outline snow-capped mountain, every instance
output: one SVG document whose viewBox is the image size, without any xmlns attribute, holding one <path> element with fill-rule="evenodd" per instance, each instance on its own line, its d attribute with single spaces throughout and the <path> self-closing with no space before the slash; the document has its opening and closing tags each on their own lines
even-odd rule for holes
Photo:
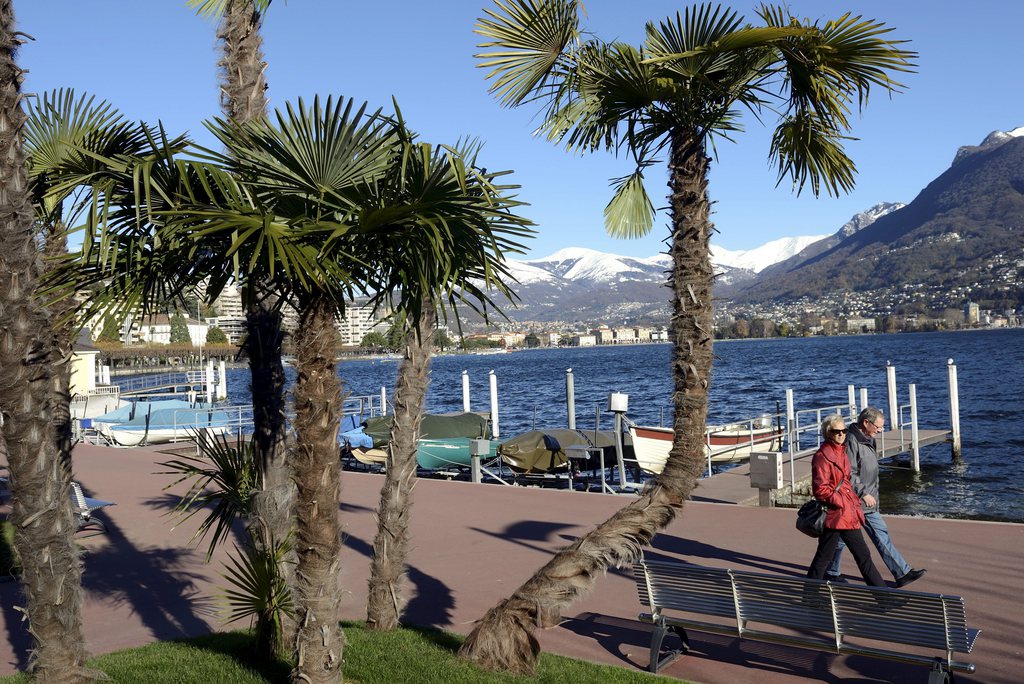
<svg viewBox="0 0 1024 684">
<path fill-rule="evenodd" d="M 786 259 L 798 253 L 808 246 L 827 237 L 827 235 L 818 235 L 783 238 L 771 241 L 753 249 L 733 251 L 711 245 L 712 261 L 720 269 L 725 266 L 743 269 L 758 273 L 773 264 Z"/>
<path fill-rule="evenodd" d="M 893 203 L 889 202 L 881 202 L 868 209 L 853 216 L 850 221 L 843 225 L 835 235 L 838 239 L 843 239 L 852 235 L 869 226 L 882 217 L 904 207 L 904 203 L 897 202 Z"/>
<path fill-rule="evenodd" d="M 521 261 L 511 260 L 512 271 L 521 284 L 555 283 L 559 280 L 577 282 L 598 282 L 608 284 L 633 281 L 648 282 L 664 282 L 671 261 L 667 253 L 644 258 L 622 256 L 580 247 L 571 247 L 562 249 L 546 257 Z M 718 271 L 730 271 L 740 269 L 756 273 L 773 264 L 788 258 L 827 235 L 781 238 L 749 250 L 732 250 L 711 246 L 712 261 Z"/>
<path fill-rule="evenodd" d="M 667 316 L 670 297 L 666 287 L 671 261 L 666 253 L 643 258 L 616 255 L 579 247 L 570 247 L 537 259 L 508 261 L 509 270 L 519 282 L 515 289 L 521 300 L 514 317 L 519 320 L 563 320 L 577 318 L 582 321 L 642 320 L 664 321 Z M 716 284 L 741 282 L 754 277 L 756 273 L 773 263 L 786 259 L 809 244 L 819 240 L 820 235 L 778 239 L 751 250 L 731 251 L 712 246 L 712 259 L 718 276 Z"/>
<path fill-rule="evenodd" d="M 953 162 L 954 165 L 961 161 L 965 158 L 979 152 L 994 149 L 1015 138 L 1020 137 L 1024 137 L 1024 127 L 1018 127 L 1009 131 L 994 131 L 987 135 L 983 141 L 977 146 L 963 146 L 958 149 Z"/>
<path fill-rule="evenodd" d="M 669 256 L 663 254 L 645 258 L 629 257 L 605 253 L 586 248 L 570 247 L 558 251 L 546 257 L 518 262 L 516 268 L 523 266 L 527 267 L 524 274 L 535 279 L 542 277 L 535 270 L 543 271 L 555 277 L 571 281 L 585 281 L 609 283 L 635 280 L 648 281 L 653 277 L 663 279 L 670 262 Z"/>
</svg>

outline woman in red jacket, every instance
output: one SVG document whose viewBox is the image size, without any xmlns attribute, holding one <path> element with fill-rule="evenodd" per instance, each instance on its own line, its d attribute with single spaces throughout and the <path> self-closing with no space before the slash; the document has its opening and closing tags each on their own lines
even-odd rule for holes
<svg viewBox="0 0 1024 684">
<path fill-rule="evenodd" d="M 834 554 L 839 538 L 843 540 L 849 548 L 867 585 L 885 587 L 885 583 L 875 566 L 860 529 L 864 523 L 861 503 L 850 482 L 850 467 L 845 446 L 847 430 L 843 417 L 837 414 L 825 417 L 821 427 L 825 440 L 814 456 L 812 462 L 812 488 L 814 497 L 828 505 L 823 534 L 819 538 L 816 552 L 807 573 L 808 578 L 822 580 Z"/>
</svg>

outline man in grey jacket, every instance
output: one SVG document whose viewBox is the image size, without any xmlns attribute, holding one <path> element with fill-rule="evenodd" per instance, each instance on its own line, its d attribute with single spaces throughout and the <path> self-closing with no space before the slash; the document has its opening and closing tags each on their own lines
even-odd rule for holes
<svg viewBox="0 0 1024 684">
<path fill-rule="evenodd" d="M 902 587 L 921 578 L 925 573 L 926 569 L 913 569 L 892 543 L 887 526 L 879 511 L 879 469 L 875 438 L 884 428 L 884 416 L 881 410 L 868 406 L 859 414 L 857 423 L 850 426 L 846 447 L 851 469 L 851 480 L 855 491 L 861 499 L 865 520 L 864 528 L 877 549 L 884 563 L 896 579 L 896 587 Z M 825 579 L 832 581 L 843 581 L 840 572 L 841 555 L 845 545 L 840 541 L 831 564 L 826 572 Z"/>
</svg>

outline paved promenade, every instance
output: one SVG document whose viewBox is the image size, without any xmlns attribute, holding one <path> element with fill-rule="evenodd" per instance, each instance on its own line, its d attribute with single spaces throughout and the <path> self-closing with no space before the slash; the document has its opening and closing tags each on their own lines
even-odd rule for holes
<svg viewBox="0 0 1024 684">
<path fill-rule="evenodd" d="M 86 626 L 91 652 L 101 653 L 163 639 L 199 634 L 222 627 L 216 612 L 223 552 L 206 566 L 202 550 L 188 546 L 194 522 L 176 528 L 167 514 L 177 497 L 161 488 L 171 480 L 155 473 L 166 456 L 152 448 L 123 450 L 80 445 L 74 452 L 77 475 L 89 495 L 118 503 L 99 514 L 109 522 L 109 534 L 82 541 L 85 548 Z M 487 609 L 519 585 L 556 550 L 614 512 L 625 502 L 621 497 L 419 479 L 415 491 L 413 551 L 410 556 L 408 621 L 465 634 Z M 958 676 L 958 681 L 1000 683 L 1021 682 L 1024 635 L 1024 525 L 895 517 L 888 519 L 895 541 L 915 567 L 928 567 L 928 574 L 912 588 L 965 596 L 969 623 L 983 630 L 970 660 L 979 666 L 974 676 Z M 793 511 L 694 501 L 687 505 L 680 518 L 656 539 L 654 555 L 721 567 L 801 576 L 813 552 L 813 541 L 793 530 Z M 925 668 L 858 657 L 848 657 L 693 633 L 693 652 L 662 671 L 668 676 L 698 682 L 884 682 L 927 681 Z M 649 629 L 635 618 L 641 610 L 629 568 L 609 571 L 588 597 L 569 608 L 561 626 L 538 633 L 544 650 L 629 668 L 647 667 Z M 368 569 L 381 476 L 345 472 L 340 512 L 345 530 L 343 618 L 363 620 Z M 27 639 L 16 606 L 20 600 L 16 583 L 0 584 L 0 624 L 6 638 L 0 640 L 0 674 L 25 666 Z M 856 574 L 849 558 L 843 570 Z"/>
</svg>

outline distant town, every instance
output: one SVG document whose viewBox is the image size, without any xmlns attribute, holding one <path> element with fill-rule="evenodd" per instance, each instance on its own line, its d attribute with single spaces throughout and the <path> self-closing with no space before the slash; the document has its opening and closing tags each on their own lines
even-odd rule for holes
<svg viewBox="0 0 1024 684">
<path fill-rule="evenodd" d="M 864 310 L 885 311 L 885 303 L 878 293 L 850 293 L 823 299 L 775 306 L 733 306 L 726 302 L 717 304 L 715 318 L 715 338 L 736 339 L 908 332 L 978 328 L 1021 327 L 1023 318 L 1021 310 L 992 311 L 970 302 L 962 308 L 947 307 L 939 313 L 925 307 L 899 306 L 900 313 L 887 312 L 876 315 L 815 313 L 823 310 L 848 311 Z M 591 324 L 553 322 L 503 321 L 500 325 L 459 335 L 448 326 L 439 328 L 435 342 L 439 351 L 462 349 L 504 349 L 544 347 L 578 347 L 669 342 L 667 326 L 599 323 Z M 100 344 L 128 347 L 228 345 L 239 346 L 245 333 L 245 315 L 238 291 L 230 286 L 205 312 L 195 303 L 196 318 L 180 314 L 163 314 L 120 322 L 109 320 L 96 321 L 94 338 Z M 338 325 L 343 349 L 385 351 L 397 349 L 401 344 L 401 331 L 386 313 L 363 302 L 350 302 Z M 284 328 L 294 330 L 298 322 L 294 312 L 285 312 Z"/>
</svg>

